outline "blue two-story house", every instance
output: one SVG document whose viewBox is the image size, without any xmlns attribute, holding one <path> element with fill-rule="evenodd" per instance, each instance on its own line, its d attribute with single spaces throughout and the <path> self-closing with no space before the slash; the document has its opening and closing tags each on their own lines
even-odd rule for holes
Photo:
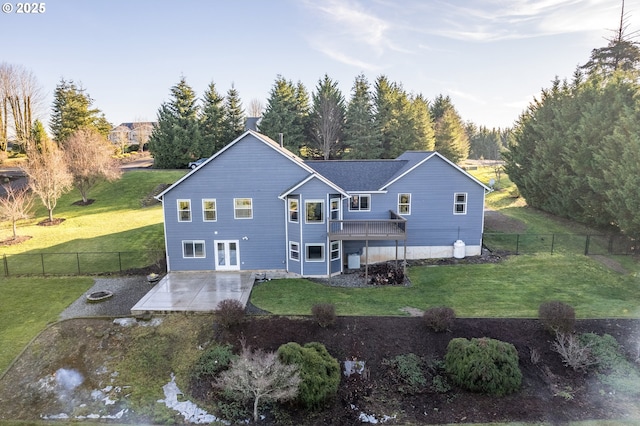
<svg viewBox="0 0 640 426">
<path fill-rule="evenodd" d="M 465 256 L 480 254 L 484 219 L 484 197 L 488 187 L 436 152 L 409 151 L 394 160 L 305 161 L 262 134 L 249 130 L 157 196 L 163 203 L 167 266 L 169 271 L 221 270 L 282 270 L 308 277 L 340 274 L 345 268 L 387 260 L 453 257 L 462 250 Z"/>
</svg>

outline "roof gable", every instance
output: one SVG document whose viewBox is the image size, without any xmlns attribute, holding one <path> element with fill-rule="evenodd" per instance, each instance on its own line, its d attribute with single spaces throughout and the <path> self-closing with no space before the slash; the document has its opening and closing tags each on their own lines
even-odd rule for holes
<svg viewBox="0 0 640 426">
<path fill-rule="evenodd" d="M 303 160 L 292 152 L 281 146 L 267 136 L 251 130 L 247 130 L 241 135 L 217 152 L 203 163 L 197 168 L 188 173 L 154 198 L 161 199 L 164 195 L 201 170 L 203 170 L 205 165 L 213 161 L 225 152 L 248 137 L 252 137 L 263 143 L 272 149 L 309 173 L 314 173 L 314 170 L 305 164 Z"/>
</svg>

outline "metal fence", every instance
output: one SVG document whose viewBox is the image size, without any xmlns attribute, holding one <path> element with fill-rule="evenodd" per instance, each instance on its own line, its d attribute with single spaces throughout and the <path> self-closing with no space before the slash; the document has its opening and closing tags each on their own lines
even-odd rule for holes
<svg viewBox="0 0 640 426">
<path fill-rule="evenodd" d="M 116 273 L 141 268 L 158 263 L 164 259 L 164 251 L 138 251 L 136 252 L 103 252 L 49 253 L 33 253 L 6 255 L 2 255 L 2 263 L 0 267 L 0 277 L 39 275 L 43 276 L 48 275 L 89 275 L 107 273 Z"/>
<path fill-rule="evenodd" d="M 609 235 L 543 234 L 513 234 L 485 233 L 483 237 L 483 245 L 493 251 L 499 250 L 511 252 L 517 254 L 560 253 L 574 253 L 588 255 L 629 255 L 638 254 L 638 240 L 626 236 L 613 234 Z"/>
</svg>

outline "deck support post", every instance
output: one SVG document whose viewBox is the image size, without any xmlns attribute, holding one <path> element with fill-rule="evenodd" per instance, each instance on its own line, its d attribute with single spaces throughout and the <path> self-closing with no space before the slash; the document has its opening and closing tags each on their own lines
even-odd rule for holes
<svg viewBox="0 0 640 426">
<path fill-rule="evenodd" d="M 365 264 L 365 285 L 369 284 L 368 283 L 368 239 L 364 241 L 366 241 L 366 245 Z"/>
</svg>

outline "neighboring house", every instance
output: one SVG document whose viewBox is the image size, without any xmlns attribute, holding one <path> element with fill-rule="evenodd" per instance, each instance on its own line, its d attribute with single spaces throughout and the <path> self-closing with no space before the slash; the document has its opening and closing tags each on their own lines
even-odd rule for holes
<svg viewBox="0 0 640 426">
<path fill-rule="evenodd" d="M 438 153 L 410 151 L 393 160 L 305 161 L 262 134 L 249 130 L 157 196 L 163 203 L 168 271 L 207 270 L 284 270 L 304 276 L 324 276 L 341 273 L 346 267 L 392 259 L 410 259 L 452 257 L 461 246 L 465 255 L 480 255 L 484 217 L 484 195 L 490 189 Z"/>
<path fill-rule="evenodd" d="M 122 144 L 131 145 L 143 143 L 147 143 L 155 126 L 157 126 L 157 122 L 130 122 L 126 123 L 122 123 L 118 126 L 114 128 L 109 132 L 108 139 L 115 144 Z"/>
</svg>

